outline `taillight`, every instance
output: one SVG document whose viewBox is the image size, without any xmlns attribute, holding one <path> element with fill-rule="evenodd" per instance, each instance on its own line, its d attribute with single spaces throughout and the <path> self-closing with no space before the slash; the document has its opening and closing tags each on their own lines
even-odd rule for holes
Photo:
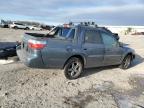
<svg viewBox="0 0 144 108">
<path fill-rule="evenodd" d="M 28 43 L 28 47 L 32 49 L 39 49 L 37 50 L 42 49 L 46 46 L 46 41 L 42 41 L 34 40 L 29 40 Z"/>
</svg>

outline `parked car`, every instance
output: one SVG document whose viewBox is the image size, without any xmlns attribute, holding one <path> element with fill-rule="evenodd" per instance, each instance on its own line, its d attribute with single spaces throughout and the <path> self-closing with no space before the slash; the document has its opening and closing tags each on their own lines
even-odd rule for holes
<svg viewBox="0 0 144 108">
<path fill-rule="evenodd" d="M 41 25 L 41 28 L 45 30 L 52 30 L 50 29 L 54 27 L 53 26 L 45 25 Z"/>
<path fill-rule="evenodd" d="M 26 25 L 20 23 L 14 22 L 11 24 L 9 24 L 10 29 L 11 28 L 18 29 L 22 29 L 29 30 L 29 27 Z"/>
<path fill-rule="evenodd" d="M 20 43 L 18 42 L 0 42 L 0 59 L 7 59 L 8 57 L 12 57 L 17 55 L 16 52 L 16 47 L 20 45 Z"/>
<path fill-rule="evenodd" d="M 29 29 L 32 30 L 42 30 L 42 28 L 37 26 L 29 26 Z"/>
<path fill-rule="evenodd" d="M 32 68 L 59 68 L 64 69 L 64 73 L 67 79 L 75 79 L 79 77 L 85 68 L 99 67 L 104 66 L 115 65 L 119 65 L 121 69 L 126 69 L 130 67 L 132 61 L 135 57 L 135 55 L 134 50 L 131 49 L 125 46 L 122 46 L 119 42 L 117 36 L 115 37 L 113 33 L 101 27 L 94 27 L 86 25 L 78 25 L 67 28 L 63 27 L 57 27 L 55 28 L 47 34 L 27 33 L 25 34 L 23 38 L 21 47 L 17 47 L 17 53 L 21 61 L 28 66 Z"/>
<path fill-rule="evenodd" d="M 0 27 L 4 28 L 8 28 L 8 23 L 0 23 Z"/>
<path fill-rule="evenodd" d="M 0 27 L 4 28 L 8 28 L 8 23 L 9 25 L 10 21 L 1 20 L 0 23 Z"/>
</svg>

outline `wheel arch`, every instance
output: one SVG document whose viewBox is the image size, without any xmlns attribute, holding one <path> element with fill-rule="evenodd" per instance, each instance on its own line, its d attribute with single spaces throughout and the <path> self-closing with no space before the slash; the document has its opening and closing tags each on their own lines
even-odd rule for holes
<svg viewBox="0 0 144 108">
<path fill-rule="evenodd" d="M 16 25 L 12 28 L 18 28 Z"/>
<path fill-rule="evenodd" d="M 122 62 L 125 58 L 126 57 L 129 55 L 131 55 L 132 59 L 136 58 L 135 57 L 135 55 L 131 52 L 126 53 L 123 57 Z"/>
<path fill-rule="evenodd" d="M 25 29 L 29 30 L 31 28 L 27 27 Z"/>
</svg>

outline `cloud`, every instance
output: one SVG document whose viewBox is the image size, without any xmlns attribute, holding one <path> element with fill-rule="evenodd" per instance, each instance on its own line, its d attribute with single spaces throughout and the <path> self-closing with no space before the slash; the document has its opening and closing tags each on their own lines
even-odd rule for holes
<svg viewBox="0 0 144 108">
<path fill-rule="evenodd" d="M 142 0 L 132 0 L 134 1 L 128 0 L 101 0 L 74 0 L 39 0 L 12 0 L 6 1 L 0 0 L 0 5 L 1 3 L 0 10 L 0 15 L 3 19 L 3 17 L 7 17 L 9 18 L 13 17 L 12 19 L 16 18 L 16 19 L 20 18 L 19 21 L 23 16 L 23 19 L 27 19 L 40 21 L 47 22 L 65 22 L 69 20 L 94 20 L 101 24 L 139 24 L 143 23 L 144 25 L 144 21 L 141 19 L 144 19 L 144 14 L 143 16 L 144 8 L 144 1 Z"/>
<path fill-rule="evenodd" d="M 143 17 L 144 19 L 144 13 L 143 15 L 144 9 L 144 5 L 140 5 L 141 4 L 137 5 L 130 5 L 120 6 L 116 6 L 110 7 L 112 6 L 104 7 L 97 7 L 81 8 L 74 8 L 76 9 L 70 8 L 66 10 L 62 10 L 65 11 L 62 13 L 68 13 L 66 17 L 64 16 L 66 15 L 61 15 L 65 18 L 73 20 L 77 20 L 82 21 L 82 20 L 87 21 L 85 20 L 95 21 L 99 24 L 105 24 L 126 25 L 124 24 L 133 25 L 139 25 L 144 24 Z"/>
</svg>

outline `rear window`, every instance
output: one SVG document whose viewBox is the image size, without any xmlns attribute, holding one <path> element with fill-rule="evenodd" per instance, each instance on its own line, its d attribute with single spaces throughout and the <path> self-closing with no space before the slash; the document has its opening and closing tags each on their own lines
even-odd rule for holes
<svg viewBox="0 0 144 108">
<path fill-rule="evenodd" d="M 60 27 L 62 28 L 58 28 L 54 31 L 55 33 L 53 34 L 57 37 L 60 37 L 73 38 L 75 33 L 75 30 L 70 28 L 66 28 Z"/>
<path fill-rule="evenodd" d="M 75 34 L 75 29 L 71 29 L 66 37 L 68 38 L 72 38 L 70 39 L 74 38 Z"/>
<path fill-rule="evenodd" d="M 62 36 L 66 37 L 70 31 L 70 28 L 62 28 L 62 31 L 61 36 Z"/>
</svg>

